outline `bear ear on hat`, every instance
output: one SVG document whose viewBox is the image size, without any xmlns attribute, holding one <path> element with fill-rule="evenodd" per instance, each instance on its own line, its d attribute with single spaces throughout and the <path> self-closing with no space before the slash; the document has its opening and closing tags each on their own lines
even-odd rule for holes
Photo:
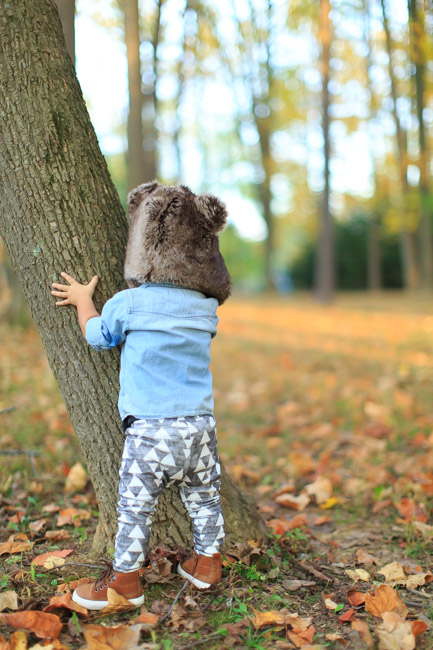
<svg viewBox="0 0 433 650">
<path fill-rule="evenodd" d="M 225 204 L 219 199 L 211 194 L 205 193 L 195 197 L 195 203 L 200 213 L 202 213 L 209 223 L 209 225 L 214 233 L 221 231 L 225 226 L 227 218 L 227 210 Z"/>
<path fill-rule="evenodd" d="M 159 186 L 158 182 L 155 180 L 150 182 L 143 184 L 137 187 L 130 191 L 127 197 L 127 202 L 128 208 L 130 212 L 136 208 L 146 196 L 156 190 Z"/>
</svg>

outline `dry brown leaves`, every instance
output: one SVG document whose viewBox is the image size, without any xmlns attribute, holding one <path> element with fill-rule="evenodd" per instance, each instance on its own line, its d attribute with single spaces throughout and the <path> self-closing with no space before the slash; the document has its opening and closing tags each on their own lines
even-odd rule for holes
<svg viewBox="0 0 433 650">
<path fill-rule="evenodd" d="M 63 626 L 58 616 L 48 613 L 37 611 L 24 611 L 8 614 L 0 614 L 0 622 L 20 629 L 25 629 L 32 632 L 38 637 L 42 639 L 56 639 L 59 635 Z"/>
</svg>

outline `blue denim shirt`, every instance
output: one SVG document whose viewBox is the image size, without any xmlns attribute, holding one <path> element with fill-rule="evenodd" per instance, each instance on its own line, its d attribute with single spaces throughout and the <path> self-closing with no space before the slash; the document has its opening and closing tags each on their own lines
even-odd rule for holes
<svg viewBox="0 0 433 650">
<path fill-rule="evenodd" d="M 86 323 L 86 340 L 96 350 L 104 350 L 122 344 L 120 378 L 120 390 L 118 406 L 122 420 L 130 415 L 140 419 L 154 419 L 213 413 L 212 378 L 209 367 L 211 338 L 216 335 L 218 318 L 216 314 L 218 301 L 196 291 L 165 284 L 144 284 L 139 287 L 122 291 L 116 294 L 104 305 L 101 316 L 92 318 Z"/>
</svg>

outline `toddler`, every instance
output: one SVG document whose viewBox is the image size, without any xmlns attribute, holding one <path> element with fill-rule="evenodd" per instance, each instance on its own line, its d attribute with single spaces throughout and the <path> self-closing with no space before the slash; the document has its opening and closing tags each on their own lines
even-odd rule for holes
<svg viewBox="0 0 433 650">
<path fill-rule="evenodd" d="M 113 588 L 137 606 L 145 602 L 138 571 L 145 559 L 153 515 L 161 490 L 172 484 L 179 486 L 182 500 L 192 520 L 194 543 L 194 556 L 178 565 L 178 572 L 198 589 L 207 589 L 221 579 L 221 548 L 224 537 L 224 524 L 219 495 L 220 477 L 210 369 L 210 344 L 217 331 L 216 307 L 227 299 L 231 290 L 230 276 L 220 252 L 216 233 L 224 227 L 227 215 L 224 204 L 211 194 L 195 195 L 185 186 L 167 187 L 154 182 L 140 185 L 127 196 L 130 221 L 124 273 L 129 288 L 114 295 L 104 306 L 99 316 L 92 299 L 98 279 L 95 275 L 87 285 L 82 285 L 65 273 L 60 274 L 69 284 L 53 284 L 52 294 L 60 299 L 56 304 L 76 306 L 80 328 L 88 343 L 98 351 L 121 345 L 120 392 L 118 406 L 125 434 L 118 495 L 118 526 L 113 563 L 93 582 L 80 586 L 74 591 L 73 600 L 88 609 L 99 610 L 108 605 L 107 588 Z"/>
</svg>

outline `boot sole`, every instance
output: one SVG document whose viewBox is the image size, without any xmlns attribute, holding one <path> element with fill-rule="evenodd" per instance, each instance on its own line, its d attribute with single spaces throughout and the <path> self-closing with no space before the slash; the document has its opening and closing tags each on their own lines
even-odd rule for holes
<svg viewBox="0 0 433 650">
<path fill-rule="evenodd" d="M 213 586 L 211 583 L 207 583 L 200 580 L 188 573 L 181 567 L 181 564 L 178 564 L 177 570 L 178 574 L 185 578 L 194 585 L 197 589 L 202 590 L 206 590 Z"/>
<path fill-rule="evenodd" d="M 101 610 L 108 606 L 109 604 L 108 600 L 103 600 L 99 601 L 86 599 L 81 597 L 74 591 L 72 596 L 72 600 L 76 603 L 87 609 L 96 611 Z M 144 602 L 144 593 L 140 597 L 127 599 L 130 603 L 136 606 L 141 606 Z"/>
</svg>

